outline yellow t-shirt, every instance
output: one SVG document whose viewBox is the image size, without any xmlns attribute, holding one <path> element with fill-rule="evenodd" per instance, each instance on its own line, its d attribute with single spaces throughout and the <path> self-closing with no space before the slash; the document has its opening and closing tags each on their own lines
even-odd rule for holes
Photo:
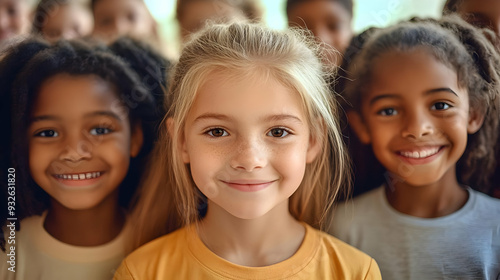
<svg viewBox="0 0 500 280">
<path fill-rule="evenodd" d="M 128 256 L 122 263 L 115 274 L 114 280 L 182 279 L 325 279 L 381 279 L 380 272 L 375 260 L 362 252 L 331 236 L 306 225 L 306 233 L 303 241 L 297 252 L 289 259 L 273 265 L 262 267 L 248 267 L 234 264 L 221 258 L 209 250 L 199 238 L 193 225 L 156 239 L 141 247 Z"/>
</svg>

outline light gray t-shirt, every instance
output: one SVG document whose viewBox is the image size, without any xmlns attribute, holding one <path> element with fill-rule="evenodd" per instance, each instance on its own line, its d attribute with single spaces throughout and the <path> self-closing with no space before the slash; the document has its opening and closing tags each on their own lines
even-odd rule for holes
<svg viewBox="0 0 500 280">
<path fill-rule="evenodd" d="M 500 200 L 475 191 L 469 188 L 469 199 L 461 209 L 454 213 L 443 217 L 427 219 L 414 217 L 400 213 L 390 206 L 385 195 L 384 187 L 380 187 L 343 204 L 339 205 L 335 213 L 331 234 L 363 251 L 375 259 L 379 265 L 383 279 L 419 279 L 487 279 L 500 280 Z"/>
</svg>

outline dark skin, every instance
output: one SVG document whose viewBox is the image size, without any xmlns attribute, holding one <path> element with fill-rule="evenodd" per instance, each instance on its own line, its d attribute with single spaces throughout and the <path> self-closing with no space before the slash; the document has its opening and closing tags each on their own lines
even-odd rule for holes
<svg viewBox="0 0 500 280">
<path fill-rule="evenodd" d="M 54 199 L 51 199 L 51 206 L 47 214 L 44 224 L 45 230 L 53 237 L 64 243 L 76 246 L 97 246 L 105 244 L 111 241 L 119 235 L 125 223 L 125 214 L 118 204 L 118 190 L 117 190 L 104 199 L 101 203 L 90 209 L 80 210 L 75 210 L 67 208 Z"/>
<path fill-rule="evenodd" d="M 467 201 L 468 193 L 457 181 L 456 164 L 466 149 L 467 135 L 476 132 L 482 125 L 482 115 L 470 113 L 467 90 L 459 86 L 456 73 L 445 65 L 436 60 L 423 49 L 409 53 L 388 52 L 373 62 L 373 82 L 365 94 L 359 112 L 348 112 L 349 121 L 363 143 L 370 144 L 379 162 L 388 170 L 386 196 L 390 205 L 397 211 L 411 216 L 423 218 L 433 218 L 445 216 L 458 211 Z"/>
<path fill-rule="evenodd" d="M 424 186 L 413 186 L 403 181 L 395 184 L 394 188 L 386 188 L 386 196 L 389 203 L 397 211 L 411 216 L 423 218 L 433 218 L 447 216 L 457 211 L 464 206 L 468 199 L 468 193 L 458 184 L 454 170 L 449 170 L 438 182 Z"/>
<path fill-rule="evenodd" d="M 458 8 L 458 12 L 460 16 L 470 23 L 478 27 L 484 28 L 488 28 L 494 31 L 497 36 L 500 36 L 500 2 L 493 0 L 464 0 Z"/>
</svg>

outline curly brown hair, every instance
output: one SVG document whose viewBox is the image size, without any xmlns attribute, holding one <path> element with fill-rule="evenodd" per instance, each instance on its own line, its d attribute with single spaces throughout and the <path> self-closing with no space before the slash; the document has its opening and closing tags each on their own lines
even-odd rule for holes
<svg viewBox="0 0 500 280">
<path fill-rule="evenodd" d="M 456 16 L 449 16 L 439 20 L 433 19 L 420 19 L 416 18 L 376 32 L 369 38 L 361 52 L 357 55 L 349 66 L 348 71 L 350 82 L 346 86 L 346 99 L 353 106 L 354 110 L 359 110 L 361 103 L 362 97 L 371 83 L 372 75 L 375 70 L 372 66 L 375 59 L 386 53 L 394 51 L 401 52 L 408 52 L 424 48 L 439 61 L 457 72 L 459 85 L 468 90 L 470 101 L 470 110 L 484 115 L 484 122 L 481 128 L 477 133 L 469 135 L 466 150 L 457 164 L 458 179 L 461 183 L 470 185 L 481 191 L 488 193 L 492 186 L 490 179 L 494 172 L 497 160 L 494 152 L 498 137 L 500 98 L 500 57 L 494 47 L 481 30 L 475 28 Z"/>
</svg>

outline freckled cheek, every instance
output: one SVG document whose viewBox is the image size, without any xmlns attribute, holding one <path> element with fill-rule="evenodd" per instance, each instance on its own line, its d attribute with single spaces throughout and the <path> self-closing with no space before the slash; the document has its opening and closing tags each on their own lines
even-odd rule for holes
<svg viewBox="0 0 500 280">
<path fill-rule="evenodd" d="M 201 144 L 197 143 L 190 143 L 187 148 L 190 160 L 190 167 L 192 176 L 197 186 L 205 193 L 204 188 L 208 187 L 213 181 L 214 177 L 216 177 L 218 172 L 224 171 L 227 167 L 228 155 L 226 150 L 227 148 Z"/>
<path fill-rule="evenodd" d="M 284 145 L 276 147 L 270 149 L 271 153 L 268 155 L 270 163 L 275 170 L 284 178 L 296 182 L 300 183 L 304 174 L 306 166 L 307 148 L 308 143 L 303 142 L 296 145 Z"/>
</svg>

